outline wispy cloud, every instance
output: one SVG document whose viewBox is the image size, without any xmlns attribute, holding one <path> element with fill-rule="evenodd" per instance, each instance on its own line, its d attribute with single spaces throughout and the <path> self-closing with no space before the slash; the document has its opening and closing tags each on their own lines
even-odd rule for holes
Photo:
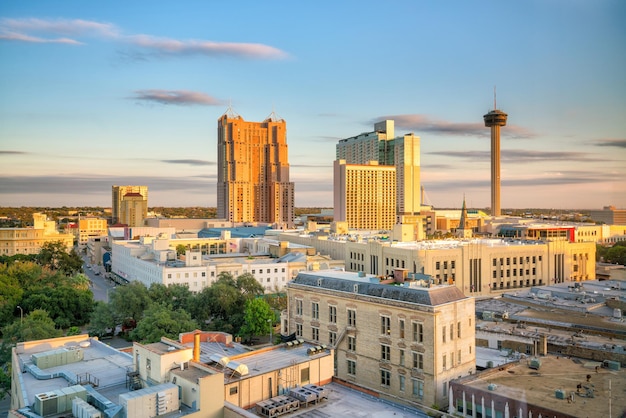
<svg viewBox="0 0 626 418">
<path fill-rule="evenodd" d="M 145 58 L 152 55 L 173 56 L 193 56 L 224 57 L 231 57 L 257 59 L 282 59 L 287 57 L 287 54 L 281 50 L 267 45 L 255 43 L 242 43 L 220 42 L 201 40 L 181 40 L 157 37 L 148 35 L 134 35 L 124 38 L 128 43 L 144 50 L 140 52 L 136 52 L 137 57 Z"/>
<path fill-rule="evenodd" d="M 551 161 L 576 161 L 580 162 L 603 161 L 607 160 L 603 158 L 597 158 L 588 153 L 567 151 L 540 151 L 518 150 L 503 150 L 501 153 L 501 160 L 504 161 L 520 163 Z M 483 161 L 489 161 L 491 157 L 490 151 L 435 151 L 426 153 L 430 155 L 438 155 L 457 158 L 474 161 L 478 160 Z"/>
<path fill-rule="evenodd" d="M 489 128 L 485 127 L 484 123 L 474 122 L 470 123 L 454 122 L 435 119 L 425 115 L 419 114 L 404 114 L 400 115 L 386 115 L 376 118 L 369 122 L 370 125 L 385 119 L 391 119 L 395 121 L 395 127 L 414 132 L 418 135 L 423 132 L 427 132 L 437 134 L 460 135 L 467 136 L 485 136 L 489 135 Z M 514 125 L 508 125 L 500 131 L 502 136 L 520 139 L 527 139 L 532 138 L 536 135 L 525 128 Z"/>
<path fill-rule="evenodd" d="M 29 42 L 36 43 L 57 43 L 79 45 L 84 43 L 75 38 L 95 37 L 102 38 L 102 37 L 115 38 L 119 36 L 119 30 L 114 24 L 77 19 L 49 19 L 27 18 L 16 19 L 4 18 L 0 20 L 0 39 L 11 41 Z M 64 36 L 60 38 L 53 37 L 59 35 Z"/>
<path fill-rule="evenodd" d="M 188 159 L 181 159 L 177 160 L 162 160 L 161 162 L 173 164 L 182 164 L 196 166 L 206 166 L 215 165 L 216 163 L 214 162 L 202 160 Z"/>
<path fill-rule="evenodd" d="M 603 147 L 607 147 L 626 148 L 626 139 L 601 139 L 596 141 L 595 142 L 594 140 L 593 145 Z"/>
<path fill-rule="evenodd" d="M 20 151 L 4 150 L 0 150 L 0 155 L 26 155 L 31 153 Z"/>
<path fill-rule="evenodd" d="M 237 58 L 270 60 L 287 58 L 288 54 L 280 49 L 264 44 L 254 43 L 221 42 L 195 39 L 187 40 L 181 40 L 155 36 L 147 34 L 124 34 L 120 28 L 111 23 L 77 19 L 6 18 L 2 18 L 0 22 L 0 40 L 20 42 L 39 43 L 55 43 L 79 45 L 85 44 L 85 38 L 95 38 L 113 41 L 129 46 L 133 49 L 122 53 L 134 59 L 146 59 L 161 56 L 194 56 L 217 57 L 233 57 Z"/>
<path fill-rule="evenodd" d="M 149 89 L 147 90 L 137 90 L 129 99 L 145 102 L 149 102 L 162 104 L 185 105 L 219 106 L 225 103 L 204 93 L 185 90 L 173 90 Z"/>
</svg>

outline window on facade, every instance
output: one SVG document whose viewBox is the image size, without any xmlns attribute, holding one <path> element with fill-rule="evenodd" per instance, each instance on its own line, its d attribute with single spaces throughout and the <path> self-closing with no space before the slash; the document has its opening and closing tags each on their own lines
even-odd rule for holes
<svg viewBox="0 0 626 418">
<path fill-rule="evenodd" d="M 202 272 L 201 276 L 204 277 L 206 277 L 206 272 Z"/>
<path fill-rule="evenodd" d="M 399 365 L 404 367 L 405 365 L 405 350 L 401 349 L 399 351 Z"/>
<path fill-rule="evenodd" d="M 461 364 L 461 350 L 458 350 L 457 363 L 460 364 Z"/>
<path fill-rule="evenodd" d="M 319 319 L 319 303 L 315 302 L 312 302 L 312 315 L 311 315 L 313 319 Z"/>
<path fill-rule="evenodd" d="M 402 339 L 406 338 L 405 337 L 405 323 L 404 319 L 400 319 L 399 322 L 399 337 Z"/>
<path fill-rule="evenodd" d="M 353 376 L 357 375 L 356 374 L 356 361 L 352 360 L 347 360 L 347 374 Z"/>
<path fill-rule="evenodd" d="M 403 392 L 405 391 L 405 376 L 401 375 L 399 375 L 399 390 Z"/>
<path fill-rule="evenodd" d="M 381 369 L 380 371 L 381 381 L 381 385 L 387 387 L 391 386 L 390 385 L 390 372 L 389 370 Z"/>
<path fill-rule="evenodd" d="M 336 316 L 337 310 L 336 306 L 329 306 L 329 322 L 332 323 L 336 323 L 337 318 Z"/>
<path fill-rule="evenodd" d="M 442 329 L 442 340 L 444 344 L 446 341 L 446 326 L 443 326 Z"/>
<path fill-rule="evenodd" d="M 423 341 L 423 324 L 414 322 L 413 324 L 412 322 L 413 334 L 413 341 L 416 342 L 422 343 Z"/>
<path fill-rule="evenodd" d="M 454 327 L 452 323 L 450 326 L 450 340 L 451 342 L 454 338 Z"/>
<path fill-rule="evenodd" d="M 447 366 L 447 356 L 448 355 L 444 354 L 442 356 L 442 364 L 443 370 L 446 370 Z"/>
<path fill-rule="evenodd" d="M 381 344 L 381 360 L 384 361 L 390 361 L 390 346 L 388 345 Z"/>
<path fill-rule="evenodd" d="M 441 262 L 437 261 L 435 267 L 435 269 L 439 270 L 440 268 L 440 263 Z"/>
<path fill-rule="evenodd" d="M 329 334 L 329 342 L 331 345 L 335 345 L 336 343 L 337 336 L 336 332 L 330 331 Z"/>
<path fill-rule="evenodd" d="M 455 262 L 453 259 L 451 262 L 451 269 L 454 269 L 455 267 Z"/>
<path fill-rule="evenodd" d="M 303 335 L 302 328 L 302 324 L 296 324 L 296 334 L 298 337 L 302 337 Z"/>
<path fill-rule="evenodd" d="M 461 338 L 461 323 L 460 320 L 457 324 L 457 338 Z"/>
<path fill-rule="evenodd" d="M 232 397 L 232 395 L 236 395 L 238 392 L 238 387 L 236 386 L 231 386 L 229 389 L 229 393 Z"/>
<path fill-rule="evenodd" d="M 347 310 L 348 318 L 348 326 L 355 327 L 356 327 L 356 310 L 350 309 Z"/>
<path fill-rule="evenodd" d="M 348 336 L 348 350 L 351 351 L 356 351 L 356 336 Z"/>
<path fill-rule="evenodd" d="M 301 377 L 300 379 L 301 383 L 308 382 L 310 378 L 309 373 L 310 375 L 310 370 L 308 367 L 306 368 L 301 369 Z"/>
<path fill-rule="evenodd" d="M 423 369 L 423 355 L 422 353 L 412 352 L 412 367 L 415 369 Z"/>
<path fill-rule="evenodd" d="M 443 263 L 443 268 L 446 269 L 448 268 L 448 263 L 449 262 L 445 261 Z"/>
<path fill-rule="evenodd" d="M 424 394 L 424 382 L 420 380 L 414 379 L 412 379 L 412 395 L 420 399 L 422 399 Z"/>
<path fill-rule="evenodd" d="M 168 279 L 171 279 L 172 277 L 171 273 L 170 275 L 169 273 L 167 276 Z"/>
<path fill-rule="evenodd" d="M 386 316 L 381 316 L 381 334 L 385 335 L 389 335 L 391 331 L 390 330 L 390 318 Z"/>
<path fill-rule="evenodd" d="M 318 341 L 319 339 L 319 328 L 313 327 L 312 326 L 312 331 L 311 333 L 312 337 L 311 337 L 313 341 Z"/>
<path fill-rule="evenodd" d="M 300 299 L 296 299 L 296 315 L 302 315 L 303 311 L 303 301 Z"/>
</svg>

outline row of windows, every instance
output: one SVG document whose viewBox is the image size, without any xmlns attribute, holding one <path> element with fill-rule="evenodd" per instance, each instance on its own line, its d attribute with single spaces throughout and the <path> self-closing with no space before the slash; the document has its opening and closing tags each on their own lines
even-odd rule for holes
<svg viewBox="0 0 626 418">
<path fill-rule="evenodd" d="M 410 378 L 411 382 L 411 395 L 416 398 L 423 399 L 424 395 L 424 383 L 422 379 Z M 380 369 L 380 383 L 382 387 L 389 388 L 391 385 L 391 371 L 386 369 Z M 357 373 L 357 361 L 349 359 L 347 361 L 347 373 L 349 376 L 356 377 Z M 404 392 L 406 391 L 406 375 L 398 375 L 398 387 L 399 391 Z"/>
<path fill-rule="evenodd" d="M 529 265 L 531 258 L 530 256 L 523 257 L 522 256 L 518 257 L 506 257 L 506 265 L 511 265 L 511 260 L 513 265 L 518 264 L 518 259 L 520 265 L 525 263 Z M 503 257 L 498 259 L 493 257 L 492 264 L 494 267 L 498 265 L 498 260 L 500 266 L 504 265 L 505 260 Z M 538 256 L 532 256 L 532 262 L 534 265 L 537 261 L 542 262 L 542 256 L 540 255 Z"/>
<path fill-rule="evenodd" d="M 525 269 L 521 268 L 519 269 L 515 269 L 499 270 L 500 274 L 499 275 L 500 278 L 504 277 L 505 270 L 506 272 L 506 277 L 511 277 L 511 271 L 512 273 L 513 278 L 514 277 L 518 276 L 518 272 L 519 270 L 519 275 L 520 277 L 524 276 L 524 271 L 527 276 L 531 274 L 530 272 L 532 271 L 532 275 L 535 276 L 536 274 L 536 268 L 534 267 L 532 269 Z M 493 270 L 492 272 L 492 276 L 494 279 L 497 278 L 497 274 L 498 270 Z"/>
<path fill-rule="evenodd" d="M 444 262 L 437 261 L 435 264 L 435 269 L 438 270 L 440 269 L 443 264 L 443 270 L 448 269 L 448 261 L 442 261 Z M 451 269 L 455 269 L 455 260 L 451 260 L 450 263 L 450 267 Z"/>
</svg>

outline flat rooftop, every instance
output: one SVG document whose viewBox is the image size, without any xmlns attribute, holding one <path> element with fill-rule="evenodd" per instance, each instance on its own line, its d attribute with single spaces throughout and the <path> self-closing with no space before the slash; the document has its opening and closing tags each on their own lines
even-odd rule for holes
<svg viewBox="0 0 626 418">
<path fill-rule="evenodd" d="M 541 364 L 538 370 L 528 368 L 529 357 L 507 366 L 488 370 L 463 379 L 459 383 L 472 388 L 488 391 L 488 385 L 495 384 L 495 394 L 512 399 L 524 400 L 528 404 L 539 406 L 574 416 L 587 417 L 609 417 L 609 402 L 612 409 L 612 416 L 622 416 L 626 411 L 626 372 L 622 370 L 617 371 L 599 367 L 596 373 L 596 366 L 601 366 L 600 362 L 564 357 L 547 356 L 539 357 Z M 567 399 L 557 399 L 555 393 L 557 389 L 563 390 L 567 396 L 572 392 L 576 393 L 578 383 L 583 386 L 580 393 L 574 396 L 574 403 L 568 403 Z M 582 397 L 586 392 L 585 386 L 594 389 L 594 397 Z M 591 375 L 588 383 L 586 375 Z"/>
<path fill-rule="evenodd" d="M 128 392 L 126 388 L 126 377 L 127 367 L 132 367 L 132 357 L 128 354 L 117 350 L 95 339 L 82 337 L 83 338 L 65 338 L 66 342 L 62 346 L 46 344 L 45 340 L 35 346 L 30 346 L 27 342 L 25 346 L 20 344 L 16 350 L 23 373 L 19 375 L 21 382 L 21 387 L 29 404 L 33 406 L 35 395 L 68 387 L 68 380 L 62 377 L 56 377 L 48 379 L 37 379 L 33 373 L 29 371 L 38 372 L 31 355 L 57 350 L 63 348 L 71 350 L 81 350 L 83 354 L 83 360 L 58 366 L 40 369 L 39 373 L 50 375 L 63 372 L 69 375 L 74 375 L 78 378 L 89 376 L 93 379 L 97 379 L 97 386 L 95 390 L 112 402 L 118 404 L 120 394 Z"/>
<path fill-rule="evenodd" d="M 265 374 L 274 370 L 279 370 L 297 364 L 303 363 L 311 359 L 332 355 L 332 351 L 328 347 L 313 354 L 309 354 L 309 349 L 321 346 L 305 342 L 289 348 L 282 344 L 251 351 L 240 348 L 235 344 L 231 347 L 225 347 L 222 343 L 202 342 L 200 360 L 216 371 L 223 372 L 226 384 L 253 376 Z M 242 376 L 212 359 L 222 358 L 247 367 L 248 374 Z M 185 346 L 192 347 L 193 343 L 185 344 Z"/>
</svg>

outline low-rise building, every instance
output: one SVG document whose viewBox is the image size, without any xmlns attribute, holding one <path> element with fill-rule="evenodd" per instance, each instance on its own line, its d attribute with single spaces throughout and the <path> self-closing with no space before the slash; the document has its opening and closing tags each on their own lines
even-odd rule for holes
<svg viewBox="0 0 626 418">
<path fill-rule="evenodd" d="M 46 214 L 37 213 L 33 213 L 33 227 L 17 228 L 13 227 L 9 228 L 0 228 L 0 255 L 5 256 L 37 254 L 40 252 L 43 245 L 50 242 L 60 242 L 69 252 L 74 244 L 74 235 L 71 233 L 61 233 L 57 230 L 55 222 L 47 219 Z"/>
<path fill-rule="evenodd" d="M 431 286 L 429 281 L 405 280 L 406 272 L 396 271 L 397 284 L 382 283 L 376 276 L 332 270 L 312 272 L 302 272 L 287 285 L 288 310 L 282 317 L 282 332 L 335 348 L 336 362 L 336 378 L 372 392 L 383 398 L 415 406 L 447 405 L 449 380 L 472 373 L 475 369 L 474 299 L 465 296 L 454 286 Z"/>
</svg>

